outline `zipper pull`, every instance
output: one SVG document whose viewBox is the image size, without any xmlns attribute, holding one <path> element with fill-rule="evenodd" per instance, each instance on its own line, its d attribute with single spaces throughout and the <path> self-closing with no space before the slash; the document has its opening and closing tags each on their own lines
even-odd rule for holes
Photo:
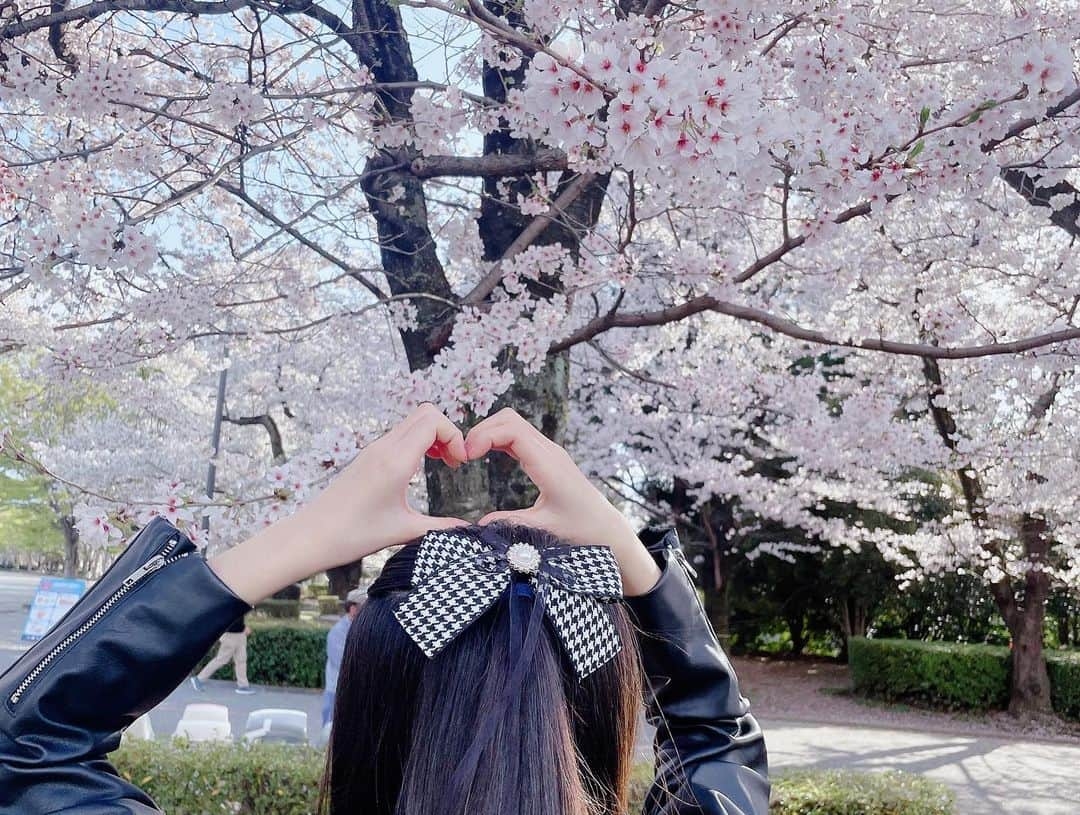
<svg viewBox="0 0 1080 815">
<path fill-rule="evenodd" d="M 690 578 L 692 582 L 698 578 L 698 574 L 695 568 L 690 563 L 684 551 L 680 548 L 674 548 L 674 554 Z"/>
<path fill-rule="evenodd" d="M 160 568 L 164 565 L 166 559 L 164 555 L 158 554 L 153 557 L 126 577 L 123 582 L 123 588 L 129 588 L 147 575 Z"/>
</svg>

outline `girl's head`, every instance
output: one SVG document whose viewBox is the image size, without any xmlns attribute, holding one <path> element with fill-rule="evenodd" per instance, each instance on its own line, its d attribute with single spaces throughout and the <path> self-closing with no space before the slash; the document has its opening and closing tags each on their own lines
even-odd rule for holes
<svg viewBox="0 0 1080 815">
<path fill-rule="evenodd" d="M 632 627 L 621 603 L 608 605 L 623 646 L 616 657 L 580 680 L 546 619 L 512 705 L 499 705 L 521 653 L 534 600 L 531 596 L 504 596 L 430 660 L 395 619 L 394 610 L 407 595 L 417 541 L 395 554 L 350 628 L 339 677 L 322 802 L 335 815 L 624 815 L 641 693 L 641 675 Z M 505 538 L 544 547 L 560 543 L 547 532 L 520 526 L 492 525 Z M 478 764 L 463 769 L 461 762 L 480 728 L 486 729 Z M 480 537 L 480 527 L 463 527 L 454 532 Z"/>
</svg>

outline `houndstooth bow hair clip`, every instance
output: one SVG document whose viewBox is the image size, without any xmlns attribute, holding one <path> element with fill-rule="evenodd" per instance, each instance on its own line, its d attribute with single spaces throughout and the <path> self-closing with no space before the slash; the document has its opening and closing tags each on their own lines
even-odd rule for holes
<svg viewBox="0 0 1080 815">
<path fill-rule="evenodd" d="M 411 581 L 413 590 L 394 612 L 403 629 L 430 659 L 482 614 L 507 590 L 515 591 L 513 583 L 524 580 L 532 587 L 536 604 L 542 604 L 577 675 L 583 679 L 615 657 L 621 648 L 620 638 L 605 603 L 622 598 L 622 585 L 617 563 L 607 546 L 538 545 L 509 541 L 491 528 L 483 530 L 480 540 L 451 530 L 429 532 L 420 542 Z"/>
</svg>

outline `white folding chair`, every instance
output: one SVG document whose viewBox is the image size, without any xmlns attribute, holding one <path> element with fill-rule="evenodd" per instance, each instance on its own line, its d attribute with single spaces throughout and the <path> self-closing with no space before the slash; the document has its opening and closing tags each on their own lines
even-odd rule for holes
<svg viewBox="0 0 1080 815">
<path fill-rule="evenodd" d="M 233 737 L 227 707 L 223 705 L 198 703 L 186 705 L 183 714 L 174 731 L 174 737 L 183 737 L 193 742 L 210 741 L 228 741 Z"/>
<path fill-rule="evenodd" d="M 129 726 L 125 728 L 122 734 L 122 741 L 141 740 L 151 741 L 155 739 L 155 734 L 149 714 L 150 713 L 144 713 Z"/>
<path fill-rule="evenodd" d="M 224 705 L 211 703 L 191 703 L 185 706 L 182 719 L 209 721 L 220 721 L 229 722 L 229 717 L 228 707 Z"/>
<path fill-rule="evenodd" d="M 290 709 L 259 709 L 249 714 L 243 737 L 245 741 L 257 741 L 278 742 L 294 744 L 303 744 L 307 742 L 307 715 L 305 711 Z"/>
</svg>

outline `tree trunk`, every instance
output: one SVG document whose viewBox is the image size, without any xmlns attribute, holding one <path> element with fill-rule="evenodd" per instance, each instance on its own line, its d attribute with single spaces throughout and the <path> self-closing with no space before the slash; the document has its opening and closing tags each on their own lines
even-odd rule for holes
<svg viewBox="0 0 1080 815">
<path fill-rule="evenodd" d="M 363 559 L 330 569 L 326 572 L 329 583 L 329 593 L 336 595 L 343 600 L 350 590 L 357 588 L 363 575 Z"/>
<path fill-rule="evenodd" d="M 473 522 L 491 509 L 488 494 L 488 471 L 482 462 L 469 463 L 457 470 L 452 470 L 439 461 L 427 460 L 425 467 L 429 514 L 454 517 Z"/>
<path fill-rule="evenodd" d="M 722 646 L 727 650 L 730 646 L 731 639 L 730 626 L 730 606 L 726 581 L 721 589 L 704 589 L 704 605 L 707 616 Z"/>
<path fill-rule="evenodd" d="M 709 555 L 707 559 L 709 567 L 707 576 L 701 581 L 703 590 L 705 611 L 724 650 L 729 649 L 731 640 L 730 621 L 729 583 L 723 549 L 713 518 L 714 504 L 709 500 L 703 506 L 700 513 L 702 525 L 706 532 Z"/>
<path fill-rule="evenodd" d="M 1050 581 L 1044 567 L 1048 565 L 1051 540 L 1045 518 L 1027 512 L 1020 520 L 1019 533 L 1025 559 L 1034 565 L 1026 574 L 1022 591 L 1015 590 L 1008 576 L 990 586 L 992 594 L 1012 637 L 1013 647 L 1013 663 L 1009 707 L 1010 712 L 1019 717 L 1051 713 L 1051 706 L 1048 674 L 1042 652 L 1043 625 Z M 936 360 L 923 358 L 924 375 L 930 387 L 928 403 L 940 435 L 948 448 L 956 452 L 959 435 L 955 420 L 949 410 L 937 404 L 936 398 L 945 394 L 940 367 Z M 969 465 L 958 467 L 957 476 L 961 485 L 970 517 L 978 526 L 987 520 L 984 488 L 979 477 Z M 1060 390 L 1055 377 L 1052 386 L 1039 400 L 1031 418 L 1038 422 L 1044 417 Z M 984 540 L 983 547 L 992 557 L 1003 559 L 1003 553 L 992 543 Z"/>
<path fill-rule="evenodd" d="M 510 406 L 550 438 L 560 444 L 565 442 L 568 413 L 569 369 L 569 358 L 566 352 L 548 358 L 538 373 L 525 375 L 516 361 L 508 360 L 516 381 L 496 403 L 496 408 Z M 508 455 L 494 455 L 489 458 L 487 468 L 490 509 L 507 510 L 526 508 L 534 503 L 537 497 L 537 490 L 517 463 Z"/>
<path fill-rule="evenodd" d="M 63 576 L 70 578 L 77 577 L 79 568 L 78 547 L 78 534 L 73 516 L 61 515 L 59 519 L 59 525 L 64 537 L 64 559 Z"/>
<path fill-rule="evenodd" d="M 1052 713 L 1049 678 L 1043 652 L 1043 629 L 1047 600 L 1050 589 L 1050 576 L 1043 568 L 1050 545 L 1046 522 L 1043 518 L 1027 514 L 1020 520 L 1019 533 L 1024 549 L 1025 558 L 1034 565 L 1026 572 L 1022 592 L 1015 591 L 1008 578 L 992 586 L 994 596 L 1012 638 L 1012 665 L 1009 710 L 1014 716 L 1026 717 Z"/>
<path fill-rule="evenodd" d="M 1009 628 L 1012 639 L 1012 672 L 1009 707 L 1009 712 L 1020 717 L 1051 713 L 1050 683 L 1043 653 L 1042 609 L 1025 608 L 1018 612 Z"/>
<path fill-rule="evenodd" d="M 412 147 L 384 148 L 367 160 L 362 186 L 377 227 L 382 265 L 391 294 L 402 296 L 423 292 L 433 296 L 410 301 L 416 310 L 417 327 L 401 333 L 411 371 L 428 368 L 451 334 L 456 309 L 446 304 L 456 300 L 436 250 L 437 244 L 430 227 L 423 183 L 406 166 L 419 155 Z M 378 0 L 353 0 L 355 27 L 345 39 L 378 80 L 394 86 L 375 92 L 393 121 L 409 123 L 412 83 L 418 78 L 397 7 Z M 485 465 L 473 464 L 453 473 L 438 462 L 428 462 L 425 469 L 430 513 L 460 517 L 471 521 L 491 510 L 522 508 L 534 502 L 536 492 L 515 463 L 497 454 Z M 537 374 L 524 376 L 509 354 L 504 360 L 516 376 L 516 384 L 495 405 L 512 407 L 561 444 L 565 436 L 569 365 L 566 355 L 551 356 Z M 530 173 L 500 178 L 484 177 L 478 226 L 485 261 L 502 259 L 532 219 L 510 204 L 497 187 L 505 183 L 511 202 L 515 193 L 531 193 Z M 560 242 L 575 257 L 582 238 L 594 227 L 599 215 L 610 176 L 599 175 L 532 241 L 536 246 Z M 483 154 L 532 154 L 539 147 L 533 140 L 514 137 L 506 119 L 484 137 Z M 528 65 L 525 61 L 517 69 L 507 70 L 484 63 L 481 76 L 486 97 L 503 102 L 510 88 L 519 86 Z M 526 20 L 518 5 L 507 0 L 486 0 L 486 9 L 512 27 L 525 28 Z M 545 279 L 529 287 L 541 298 L 562 289 L 558 279 Z M 556 197 L 578 176 L 573 171 L 563 171 L 555 191 Z"/>
<path fill-rule="evenodd" d="M 805 648 L 807 642 L 805 620 L 805 614 L 801 613 L 785 615 L 785 621 L 788 627 L 791 641 L 791 652 L 793 656 L 800 656 Z"/>
<path fill-rule="evenodd" d="M 527 508 L 536 500 L 537 492 L 520 467 L 510 456 L 495 453 L 485 462 L 471 463 L 454 472 L 438 461 L 428 461 L 425 470 L 428 498 L 428 511 L 433 514 L 457 517 L 467 521 L 475 521 L 490 511 Z M 568 355 L 560 354 L 547 359 L 542 369 L 536 374 L 525 375 L 512 360 L 505 360 L 515 372 L 515 382 L 493 409 L 510 406 L 556 442 L 563 443 L 565 439 L 569 377 Z"/>
</svg>

